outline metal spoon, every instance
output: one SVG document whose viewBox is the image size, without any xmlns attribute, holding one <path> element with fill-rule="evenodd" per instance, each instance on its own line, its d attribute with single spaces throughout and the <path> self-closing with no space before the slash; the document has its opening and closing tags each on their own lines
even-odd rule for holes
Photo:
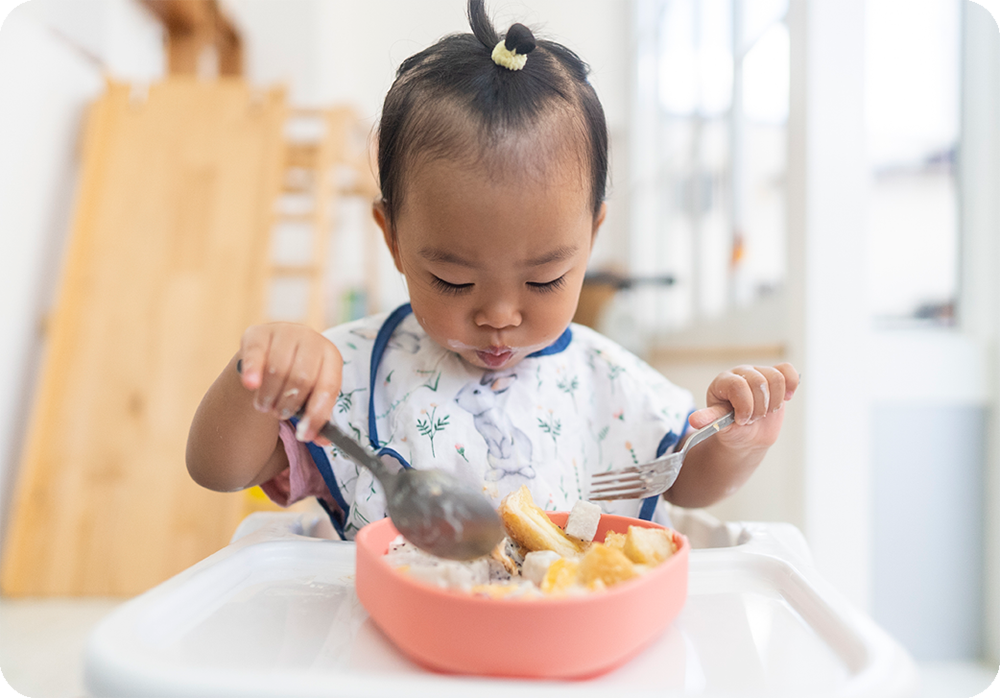
<svg viewBox="0 0 1000 698">
<path fill-rule="evenodd" d="M 328 421 L 320 430 L 320 434 L 331 442 L 352 461 L 370 470 L 381 483 L 386 495 L 388 514 L 397 530 L 414 545 L 436 556 L 456 560 L 469 560 L 489 554 L 505 535 L 499 515 L 480 491 L 442 470 L 420 470 L 409 468 L 393 473 L 378 459 L 356 441 Z"/>
<path fill-rule="evenodd" d="M 409 468 L 393 473 L 367 449 L 332 423 L 326 422 L 319 432 L 352 461 L 371 471 L 381 484 L 386 496 L 388 514 L 395 527 L 404 538 L 418 547 L 436 556 L 456 560 L 470 560 L 489 554 L 503 538 L 505 534 L 499 515 L 480 491 L 444 471 L 431 469 L 419 470 Z M 242 374 L 242 360 L 238 360 L 236 370 Z"/>
</svg>

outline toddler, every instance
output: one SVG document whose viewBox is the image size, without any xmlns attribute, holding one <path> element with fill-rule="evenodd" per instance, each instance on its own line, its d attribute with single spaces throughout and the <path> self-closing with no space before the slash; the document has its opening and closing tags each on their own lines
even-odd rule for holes
<svg viewBox="0 0 1000 698">
<path fill-rule="evenodd" d="M 205 395 L 192 423 L 187 450 L 187 467 L 197 483 L 228 492 L 257 485 L 282 506 L 311 495 L 320 499 L 337 530 L 348 540 L 365 524 L 385 516 L 385 499 L 375 480 L 316 434 L 328 419 L 372 448 L 393 467 L 440 468 L 471 482 L 495 502 L 524 483 L 542 508 L 566 511 L 586 496 L 590 474 L 649 460 L 677 448 L 688 433 L 735 409 L 736 425 L 692 449 L 674 486 L 662 496 L 679 506 L 704 507 L 734 491 L 748 478 L 780 433 L 784 405 L 798 386 L 798 374 L 788 363 L 772 367 L 739 366 L 716 377 L 707 389 L 707 408 L 696 409 L 692 397 L 616 344 L 584 326 L 571 325 L 594 240 L 604 217 L 609 145 L 603 111 L 580 57 L 557 43 L 536 39 L 526 27 L 516 23 L 501 37 L 492 26 L 481 0 L 469 0 L 470 34 L 451 35 L 403 62 L 386 97 L 378 132 L 378 163 L 381 195 L 372 208 L 397 268 L 406 281 L 410 302 L 393 312 L 345 324 L 321 334 L 301 325 L 274 323 L 247 328 L 238 351 Z M 659 496 L 644 500 L 601 503 L 606 512 L 655 519 Z M 295 427 L 287 420 L 304 408 Z"/>
</svg>

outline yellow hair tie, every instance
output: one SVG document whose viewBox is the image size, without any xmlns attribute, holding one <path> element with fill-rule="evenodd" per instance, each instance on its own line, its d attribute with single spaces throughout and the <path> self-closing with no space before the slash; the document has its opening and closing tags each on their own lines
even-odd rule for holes
<svg viewBox="0 0 1000 698">
<path fill-rule="evenodd" d="M 510 70 L 520 70 L 525 67 L 527 60 L 527 54 L 518 54 L 515 49 L 507 49 L 505 45 L 505 41 L 502 40 L 497 43 L 492 52 L 491 58 L 496 64 L 504 67 Z"/>
</svg>

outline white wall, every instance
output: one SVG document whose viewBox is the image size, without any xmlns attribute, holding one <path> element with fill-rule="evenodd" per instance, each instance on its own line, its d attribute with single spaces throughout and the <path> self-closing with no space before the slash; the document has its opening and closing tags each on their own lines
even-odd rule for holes
<svg viewBox="0 0 1000 698">
<path fill-rule="evenodd" d="M 160 27 L 130 0 L 34 0 L 14 8 L 0 28 L 0 172 L 0 362 L 7 378 L 0 393 L 0 540 L 6 529 L 7 515 L 43 345 L 41 323 L 54 297 L 73 203 L 82 121 L 88 103 L 102 91 L 104 73 L 135 80 L 148 80 L 162 74 L 164 63 Z"/>
<path fill-rule="evenodd" d="M 963 91 L 963 131 L 976 146 L 963 151 L 960 177 L 972 191 L 962 197 L 961 212 L 966 242 L 962 263 L 963 295 L 966 300 L 962 316 L 963 326 L 984 356 L 987 380 L 983 389 L 986 399 L 986 469 L 981 504 L 985 510 L 985 572 L 983 583 L 985 590 L 985 610 L 981 619 L 985 628 L 984 655 L 987 660 L 1000 664 L 1000 405 L 1000 274 L 1000 154 L 1000 135 L 996 126 L 1000 119 L 1000 0 L 981 4 L 991 7 L 992 17 L 977 3 L 966 3 L 964 58 L 966 69 Z"/>
</svg>

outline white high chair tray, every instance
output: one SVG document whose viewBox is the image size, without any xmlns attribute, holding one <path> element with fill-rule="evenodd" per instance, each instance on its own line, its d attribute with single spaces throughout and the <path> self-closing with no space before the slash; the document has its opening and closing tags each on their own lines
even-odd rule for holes
<svg viewBox="0 0 1000 698">
<path fill-rule="evenodd" d="M 627 664 L 594 680 L 569 682 L 508 680 L 431 673 L 405 658 L 372 622 L 354 594 L 354 544 L 296 535 L 286 523 L 266 525 L 113 612 L 91 634 L 85 660 L 87 688 L 94 696 L 227 696 L 246 698 L 273 696 L 484 696 L 606 696 L 610 694 L 673 696 L 908 696 L 916 690 L 916 669 L 904 651 L 863 614 L 855 610 L 812 569 L 805 543 L 796 528 L 781 524 L 746 524 L 741 546 L 691 551 L 689 593 L 683 612 L 659 640 Z M 600 628 L 594 628 L 594 642 L 601 642 Z"/>
</svg>

